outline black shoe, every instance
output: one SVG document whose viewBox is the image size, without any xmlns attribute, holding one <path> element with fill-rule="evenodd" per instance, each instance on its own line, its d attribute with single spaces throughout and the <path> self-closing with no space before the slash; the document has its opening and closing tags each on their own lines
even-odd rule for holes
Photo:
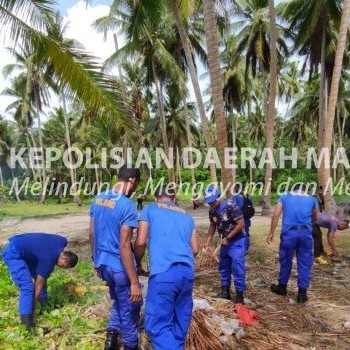
<svg viewBox="0 0 350 350">
<path fill-rule="evenodd" d="M 241 291 L 236 291 L 235 302 L 237 304 L 244 304 L 244 299 L 243 292 Z"/>
<path fill-rule="evenodd" d="M 304 303 L 308 300 L 307 291 L 307 290 L 303 288 L 299 288 L 297 298 L 297 303 Z"/>
<path fill-rule="evenodd" d="M 118 340 L 119 332 L 115 330 L 109 329 L 106 334 L 106 338 L 104 350 L 114 350 L 119 349 L 118 344 Z"/>
<path fill-rule="evenodd" d="M 25 325 L 28 332 L 33 333 L 34 329 L 34 316 L 33 314 L 30 314 L 26 315 L 20 315 L 21 323 Z"/>
<path fill-rule="evenodd" d="M 274 284 L 271 284 L 270 288 L 272 292 L 279 295 L 283 295 L 283 296 L 287 295 L 287 285 L 281 284 L 279 283 L 278 285 Z"/>
<path fill-rule="evenodd" d="M 221 289 L 221 294 L 220 292 L 219 297 L 224 299 L 231 300 L 230 286 L 222 286 Z"/>
</svg>

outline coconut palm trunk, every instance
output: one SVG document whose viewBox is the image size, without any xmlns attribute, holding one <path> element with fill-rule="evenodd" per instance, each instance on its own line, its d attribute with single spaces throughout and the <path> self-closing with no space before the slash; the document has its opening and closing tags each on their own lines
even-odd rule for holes
<svg viewBox="0 0 350 350">
<path fill-rule="evenodd" d="M 65 136 L 68 149 L 72 149 L 71 148 L 70 129 L 66 104 L 65 96 L 62 94 L 63 113 L 64 117 L 65 132 Z M 76 180 L 76 175 L 74 167 L 70 167 L 69 172 L 70 172 L 71 184 L 72 188 L 71 191 L 73 195 L 73 198 L 74 202 L 78 204 L 78 206 L 82 206 L 82 202 L 80 199 L 77 191 Z M 68 152 L 68 160 L 70 164 L 73 164 L 72 156 L 72 152 Z"/>
<path fill-rule="evenodd" d="M 204 136 L 204 138 L 207 148 L 208 149 L 212 147 L 212 143 L 208 121 L 206 115 L 203 101 L 199 84 L 197 74 L 193 60 L 192 53 L 188 38 L 179 10 L 179 0 L 169 0 L 170 6 L 174 15 L 175 20 L 179 33 L 183 47 L 189 71 L 192 83 L 197 104 Z M 212 182 L 217 182 L 216 170 L 214 164 L 210 164 L 210 176 Z"/>
<path fill-rule="evenodd" d="M 325 104 L 324 97 L 325 99 L 325 94 L 329 94 L 325 91 L 325 62 L 326 40 L 326 25 L 327 24 L 323 23 L 322 28 L 322 32 L 321 55 L 321 67 L 320 76 L 319 99 L 319 118 L 318 141 L 318 151 L 319 153 L 322 147 L 322 142 L 325 129 Z"/>
<path fill-rule="evenodd" d="M 166 128 L 166 124 L 164 108 L 162 90 L 162 86 L 156 70 L 155 67 L 154 61 L 152 59 L 152 69 L 156 88 L 157 102 L 159 115 L 160 117 L 160 126 L 163 144 L 165 154 L 168 156 L 169 154 L 169 146 L 167 132 Z M 168 176 L 168 181 L 169 183 L 174 182 L 174 165 L 172 168 L 168 168 L 167 170 Z"/>
<path fill-rule="evenodd" d="M 186 96 L 183 93 L 182 100 L 184 109 L 186 128 L 186 133 L 188 145 L 188 147 L 192 147 L 192 137 L 190 127 L 190 122 L 188 112 Z M 195 172 L 193 168 L 191 166 L 190 170 L 191 175 L 191 179 L 192 185 L 195 185 L 196 183 Z M 189 152 L 189 160 L 191 165 L 193 164 L 193 156 L 192 152 Z"/>
<path fill-rule="evenodd" d="M 340 117 L 340 108 L 337 108 L 336 114 L 337 118 L 337 124 L 338 130 L 337 128 L 338 136 L 338 145 L 340 149 L 343 148 L 343 139 L 341 122 Z M 341 163 L 339 165 L 339 171 L 338 173 L 340 178 L 345 178 L 345 174 L 344 165 L 345 164 Z M 345 113 L 345 109 L 344 107 L 344 111 Z M 345 120 L 345 115 L 344 118 Z"/>
<path fill-rule="evenodd" d="M 0 167 L 0 185 L 3 186 L 4 184 L 3 176 L 1 164 Z"/>
<path fill-rule="evenodd" d="M 208 62 L 209 66 L 210 84 L 215 116 L 216 130 L 217 142 L 219 154 L 219 158 L 221 165 L 221 169 L 222 181 L 225 185 L 231 182 L 232 173 L 230 169 L 225 167 L 225 150 L 228 146 L 227 133 L 227 125 L 225 117 L 224 108 L 223 90 L 222 77 L 220 63 L 219 46 L 216 21 L 215 8 L 215 0 L 204 0 L 204 19 L 205 33 L 207 48 Z M 232 178 L 233 182 L 235 182 L 235 178 Z"/>
<path fill-rule="evenodd" d="M 325 125 L 325 129 L 323 146 L 331 151 L 335 114 L 339 89 L 339 83 L 341 75 L 342 65 L 346 41 L 347 35 L 348 24 L 350 13 L 350 0 L 344 0 L 341 21 L 339 31 L 337 47 L 336 52 L 333 72 L 327 111 L 327 115 Z M 330 178 L 330 168 L 325 166 L 324 160 L 322 162 L 319 171 L 321 182 L 324 188 L 325 202 L 325 209 L 328 211 L 334 211 L 335 207 L 334 199 L 330 193 L 327 183 Z"/>
<path fill-rule="evenodd" d="M 270 32 L 270 81 L 269 100 L 267 120 L 266 137 L 266 144 L 267 148 L 273 152 L 274 146 L 274 135 L 275 113 L 276 86 L 277 82 L 277 59 L 276 42 L 277 40 L 276 35 L 275 12 L 274 4 L 274 0 L 269 0 L 269 10 Z M 263 209 L 262 214 L 266 215 L 271 213 L 271 192 L 272 170 L 272 164 L 267 162 L 265 172 L 264 190 L 263 203 Z"/>
<path fill-rule="evenodd" d="M 39 98 L 37 90 L 35 94 L 37 96 L 35 97 L 36 103 L 36 108 L 38 123 L 39 143 L 40 149 L 42 153 L 43 164 L 42 165 L 42 191 L 40 196 L 39 197 L 39 203 L 44 203 L 46 198 L 46 189 L 47 185 L 46 180 L 47 179 L 46 174 L 45 154 L 44 149 L 43 139 L 42 135 L 41 120 L 39 102 Z"/>
</svg>

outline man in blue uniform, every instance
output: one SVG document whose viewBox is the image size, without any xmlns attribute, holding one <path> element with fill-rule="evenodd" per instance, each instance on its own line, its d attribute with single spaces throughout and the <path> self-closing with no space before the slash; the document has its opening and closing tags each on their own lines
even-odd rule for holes
<svg viewBox="0 0 350 350">
<path fill-rule="evenodd" d="M 246 240 L 246 251 L 248 251 L 250 246 L 250 233 L 251 221 L 250 217 L 244 215 L 244 206 L 245 198 L 247 198 L 252 204 L 252 200 L 251 198 L 248 194 L 244 194 L 241 190 L 241 187 L 238 183 L 234 188 L 234 192 L 235 192 L 232 197 L 232 199 L 238 206 L 241 210 L 244 218 L 245 227 L 244 228 Z"/>
<path fill-rule="evenodd" d="M 77 264 L 78 258 L 76 254 L 68 251 L 63 251 L 68 242 L 66 238 L 56 234 L 40 233 L 25 233 L 13 236 L 9 239 L 9 243 L 2 252 L 4 261 L 8 268 L 14 283 L 20 288 L 19 306 L 19 310 L 21 321 L 26 327 L 28 331 L 32 332 L 34 328 L 34 312 L 35 304 L 38 300 L 42 305 L 47 305 L 47 298 L 46 281 L 56 265 L 63 268 L 69 268 L 73 267 Z"/>
<path fill-rule="evenodd" d="M 90 209 L 90 229 L 89 233 L 92 251 L 94 266 L 101 278 L 106 281 L 109 287 L 110 296 L 114 301 L 109 320 L 105 345 L 105 350 L 117 348 L 119 333 L 121 336 L 125 350 L 138 349 L 138 328 L 139 314 L 142 298 L 140 286 L 136 270 L 136 266 L 131 246 L 133 231 L 138 225 L 138 219 L 136 206 L 132 200 L 128 198 L 137 187 L 140 175 L 139 170 L 134 168 L 124 166 L 119 169 L 118 182 L 111 191 L 107 191 L 97 196 Z"/>
<path fill-rule="evenodd" d="M 192 295 L 194 275 L 194 256 L 198 251 L 197 235 L 193 218 L 175 203 L 175 195 L 174 190 L 165 186 L 159 186 L 155 192 L 156 203 L 149 204 L 142 212 L 140 218 L 138 234 L 134 247 L 136 260 L 140 264 L 145 251 L 146 243 L 148 237 L 148 243 L 150 266 L 150 277 L 148 287 L 145 315 L 145 330 L 150 336 L 153 347 L 157 350 L 167 349 L 176 350 L 184 349 L 186 337 L 191 319 L 193 302 Z"/>
<path fill-rule="evenodd" d="M 204 197 L 204 202 L 209 204 L 210 208 L 209 213 L 210 225 L 208 231 L 208 238 L 205 246 L 208 248 L 211 244 L 214 234 L 217 229 L 221 239 L 219 270 L 221 281 L 221 297 L 230 300 L 231 298 L 230 288 L 231 282 L 231 275 L 233 275 L 236 292 L 235 303 L 244 303 L 244 292 L 246 288 L 245 274 L 246 274 L 245 262 L 246 240 L 244 230 L 244 219 L 241 211 L 235 202 L 221 198 L 221 194 L 215 185 L 211 185 L 205 190 Z"/>
<path fill-rule="evenodd" d="M 286 295 L 288 282 L 291 272 L 294 252 L 296 253 L 298 274 L 298 290 L 297 303 L 303 303 L 308 300 L 307 293 L 311 277 L 311 270 L 313 262 L 313 238 L 312 236 L 313 224 L 316 220 L 317 214 L 317 203 L 314 197 L 307 194 L 302 185 L 297 184 L 292 191 L 280 197 L 274 211 L 272 218 L 270 231 L 266 238 L 267 244 L 273 240 L 275 231 L 281 214 L 283 212 L 282 222 L 281 239 L 279 251 L 280 268 L 278 284 L 271 284 L 271 291 L 280 295 Z"/>
<path fill-rule="evenodd" d="M 317 220 L 315 224 L 313 229 L 314 247 L 314 255 L 315 261 L 322 264 L 327 263 L 327 260 L 324 260 L 320 255 L 325 254 L 322 241 L 322 232 L 320 227 L 328 229 L 327 236 L 328 245 L 331 250 L 331 255 L 335 257 L 339 257 L 339 254 L 336 248 L 335 243 L 335 235 L 337 230 L 341 231 L 349 228 L 349 220 L 339 220 L 336 216 L 324 211 L 317 214 Z"/>
</svg>

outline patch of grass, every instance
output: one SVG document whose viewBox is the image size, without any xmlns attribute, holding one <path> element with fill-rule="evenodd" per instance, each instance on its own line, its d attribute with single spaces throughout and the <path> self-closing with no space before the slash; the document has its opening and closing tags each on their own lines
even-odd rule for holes
<svg viewBox="0 0 350 350">
<path fill-rule="evenodd" d="M 38 202 L 28 201 L 23 201 L 18 203 L 10 203 L 2 204 L 0 210 L 0 218 L 5 216 L 16 217 L 25 217 L 52 214 L 73 213 L 86 211 L 89 207 L 87 203 L 79 207 L 76 203 L 66 203 L 58 204 L 54 202 L 47 202 L 43 204 L 39 204 Z"/>
<path fill-rule="evenodd" d="M 262 251 L 259 252 L 255 251 L 250 251 L 247 258 L 248 258 L 249 261 L 255 262 L 263 264 L 267 262 L 267 260 L 274 254 Z"/>
</svg>

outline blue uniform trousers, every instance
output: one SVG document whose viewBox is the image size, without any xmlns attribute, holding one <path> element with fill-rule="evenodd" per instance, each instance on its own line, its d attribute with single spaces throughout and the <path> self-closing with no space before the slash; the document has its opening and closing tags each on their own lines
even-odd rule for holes
<svg viewBox="0 0 350 350">
<path fill-rule="evenodd" d="M 114 301 L 111 311 L 107 329 L 115 330 L 121 333 L 123 344 L 132 348 L 137 346 L 138 342 L 138 334 L 139 314 L 142 303 L 143 302 L 135 304 L 130 302 L 130 282 L 126 273 L 122 271 L 116 271 L 109 267 L 104 265 L 103 265 L 98 269 L 103 280 L 107 282 L 111 299 Z"/>
<path fill-rule="evenodd" d="M 151 339 L 152 344 L 155 350 L 183 350 L 192 315 L 193 300 L 192 295 L 194 276 L 193 268 L 186 264 L 175 263 L 165 272 L 151 276 L 149 280 L 145 314 L 145 329 Z"/>
<path fill-rule="evenodd" d="M 309 229 L 305 228 L 304 229 L 292 230 L 287 230 L 281 233 L 279 256 L 280 264 L 279 283 L 286 285 L 290 277 L 294 252 L 296 253 L 297 260 L 298 280 L 298 287 L 308 289 L 311 277 L 311 270 L 313 263 L 313 242 L 312 233 Z"/>
<path fill-rule="evenodd" d="M 245 261 L 246 243 L 246 238 L 244 234 L 240 234 L 239 237 L 229 241 L 228 245 L 221 245 L 220 254 L 219 272 L 221 279 L 221 286 L 231 286 L 231 274 L 234 278 L 234 283 L 236 291 L 245 291 L 246 287 L 245 275 L 246 275 Z"/>
<path fill-rule="evenodd" d="M 36 272 L 28 266 L 27 262 L 22 258 L 20 253 L 12 243 L 8 243 L 10 244 L 2 251 L 4 261 L 7 266 L 10 273 L 12 279 L 16 286 L 20 288 L 19 305 L 19 311 L 20 315 L 28 315 L 34 313 L 34 297 L 35 289 L 33 281 L 36 277 Z M 42 290 L 39 299 L 46 299 L 47 295 L 46 284 Z"/>
</svg>

